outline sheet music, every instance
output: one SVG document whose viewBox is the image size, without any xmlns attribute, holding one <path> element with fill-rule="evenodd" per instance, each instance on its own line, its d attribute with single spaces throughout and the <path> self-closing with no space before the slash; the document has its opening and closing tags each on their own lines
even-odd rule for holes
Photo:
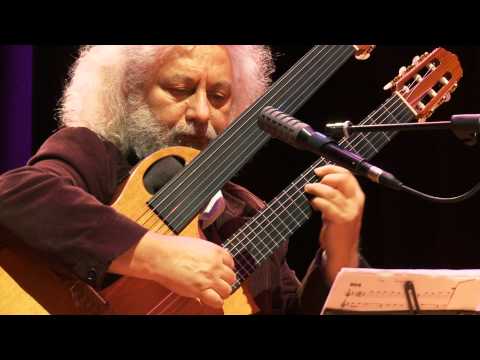
<svg viewBox="0 0 480 360">
<path fill-rule="evenodd" d="M 480 311 L 480 270 L 397 270 L 345 268 L 340 271 L 333 284 L 322 313 L 327 309 L 349 311 L 408 311 L 409 308 L 404 286 L 407 281 L 411 281 L 414 285 L 420 309 L 425 310 L 447 310 Z"/>
</svg>

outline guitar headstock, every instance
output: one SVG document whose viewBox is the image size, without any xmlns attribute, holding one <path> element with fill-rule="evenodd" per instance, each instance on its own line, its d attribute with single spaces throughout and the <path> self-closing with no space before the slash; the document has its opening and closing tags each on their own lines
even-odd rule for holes
<svg viewBox="0 0 480 360">
<path fill-rule="evenodd" d="M 375 45 L 354 45 L 354 47 L 356 51 L 355 55 L 356 59 L 361 60 L 365 60 L 369 58 L 371 53 L 375 47 Z"/>
<path fill-rule="evenodd" d="M 437 107 L 450 99 L 450 95 L 457 87 L 458 82 L 464 74 L 460 63 L 456 55 L 442 48 L 438 48 L 429 53 L 426 53 L 414 59 L 412 65 L 402 69 L 400 74 L 385 87 L 385 90 L 392 89 L 407 103 L 414 112 L 418 121 L 423 122 L 429 117 Z"/>
</svg>

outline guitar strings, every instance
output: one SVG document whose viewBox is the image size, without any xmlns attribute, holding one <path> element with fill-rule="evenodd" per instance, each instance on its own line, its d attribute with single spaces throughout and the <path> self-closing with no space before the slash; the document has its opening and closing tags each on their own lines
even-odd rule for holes
<svg viewBox="0 0 480 360">
<path fill-rule="evenodd" d="M 302 175 L 302 176 L 292 183 L 290 187 L 285 190 L 284 193 L 288 193 L 289 190 L 293 188 L 298 187 L 298 183 L 303 180 L 305 180 L 304 176 L 308 176 L 306 175 Z M 375 143 L 374 135 L 375 136 L 381 137 L 382 134 L 387 140 L 387 142 L 390 138 L 383 132 L 379 132 L 381 133 L 374 133 L 372 137 L 372 141 Z M 168 296 L 163 299 L 163 301 L 158 304 L 157 305 L 151 312 L 152 312 L 171 297 L 172 295 L 176 295 L 172 291 Z M 164 311 L 169 307 L 173 305 L 175 301 L 179 301 L 179 300 L 183 299 L 188 302 L 189 298 L 181 297 L 177 295 L 178 296 L 179 298 L 173 302 L 170 303 L 164 310 Z M 365 124 L 368 120 L 374 116 L 376 112 L 378 112 L 380 109 L 368 116 L 365 120 L 361 122 L 361 124 Z M 228 240 L 226 244 L 225 242 L 225 246 L 232 243 L 235 239 L 234 239 L 236 235 L 235 233 L 234 236 Z M 377 149 L 374 145 L 370 143 L 371 152 L 373 147 L 373 152 L 374 154 L 377 150 Z M 310 167 L 308 171 L 313 171 L 314 167 L 315 169 L 316 164 L 315 164 Z M 353 148 L 359 144 L 357 143 L 356 145 L 350 144 L 349 143 L 349 147 Z M 388 108 L 386 112 L 385 110 L 380 116 L 382 116 L 388 112 Z M 359 139 L 359 136 L 357 136 L 351 141 L 353 142 L 357 139 Z M 401 98 L 396 98 L 396 100 L 400 102 L 401 105 Z M 386 103 L 381 106 L 381 108 L 385 106 L 388 102 L 390 98 Z M 369 140 L 365 138 L 366 142 L 365 144 L 370 142 Z M 268 207 L 270 208 L 272 204 L 276 201 L 274 200 Z M 253 223 L 257 217 L 257 216 L 252 219 Z M 252 240 L 246 244 L 245 247 L 250 243 L 254 240 Z M 317 163 L 324 161 L 324 159 L 322 159 Z M 407 112 L 407 114 L 410 109 L 406 108 Z M 403 116 L 404 111 L 399 115 Z M 376 143 L 376 146 L 379 147 L 379 143 Z M 298 194 L 298 188 L 294 189 L 297 190 L 297 196 Z M 303 195 L 303 192 L 300 192 L 300 195 Z M 288 231 L 287 233 L 282 235 L 284 236 L 288 234 Z M 383 120 L 380 123 L 380 124 L 384 123 Z M 342 144 L 346 141 L 342 141 L 341 144 Z M 368 157 L 372 154 L 368 155 L 366 156 Z M 256 224 L 260 226 L 262 224 Z M 364 150 L 363 148 L 360 152 Z M 253 230 L 250 232 L 253 233 Z M 389 118 L 385 118 L 385 120 L 387 119 Z M 362 134 L 358 134 L 356 135 L 360 135 Z M 414 85 L 417 86 L 418 84 Z M 399 105 L 397 108 L 398 109 Z"/>
<path fill-rule="evenodd" d="M 180 198 L 185 199 L 181 201 L 181 203 L 187 199 L 192 200 L 187 196 L 186 196 L 184 192 L 190 190 L 188 186 L 184 186 L 187 181 L 191 181 L 192 176 L 197 176 L 198 178 L 202 178 L 202 174 L 198 174 L 198 169 L 194 169 L 191 175 L 190 175 L 182 181 L 178 183 L 176 189 L 183 188 L 183 190 L 177 191 L 175 195 L 176 198 Z M 231 132 L 228 133 L 229 137 L 225 140 L 228 141 L 227 145 L 233 137 L 238 137 L 236 138 L 244 139 L 244 142 L 249 141 L 249 138 L 244 136 L 245 132 L 238 134 L 243 131 L 246 126 L 248 132 L 248 128 L 252 128 L 251 123 L 244 124 L 240 123 L 239 128 Z M 154 210 L 161 206 L 166 207 L 170 206 L 174 202 L 170 200 L 173 195 L 167 195 L 154 209 Z M 206 160 L 200 163 L 201 168 L 200 168 L 203 172 L 208 171 L 210 166 L 206 166 L 205 163 L 210 160 L 210 157 L 214 155 L 207 154 L 210 156 Z M 289 83 L 292 81 L 290 78 L 287 78 L 288 81 L 279 88 L 273 96 L 275 96 L 282 91 L 284 87 L 294 85 Z M 225 151 L 223 153 L 232 152 L 229 146 L 220 149 Z M 307 77 L 311 80 L 312 76 L 307 72 Z M 255 110 L 252 106 L 248 112 L 252 112 Z M 197 187 L 204 184 L 199 183 Z M 168 204 L 164 204 L 168 201 L 171 203 Z M 244 148 L 249 148 L 245 144 Z M 157 215 L 151 211 L 155 217 Z M 303 68 L 298 70 L 301 71 L 305 69 Z M 257 124 L 254 122 L 254 127 Z M 308 64 L 304 65 L 308 67 Z M 144 222 L 146 223 L 149 219 Z M 218 165 L 217 163 L 213 165 Z M 217 171 L 213 173 L 218 173 Z M 194 163 L 192 162 L 191 166 Z M 301 81 L 302 79 L 298 80 Z"/>
</svg>

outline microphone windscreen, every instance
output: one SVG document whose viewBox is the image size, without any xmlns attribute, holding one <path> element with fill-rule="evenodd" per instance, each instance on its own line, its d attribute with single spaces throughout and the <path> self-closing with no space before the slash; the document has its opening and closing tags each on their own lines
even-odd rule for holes
<svg viewBox="0 0 480 360">
<path fill-rule="evenodd" d="M 299 148 L 297 140 L 298 133 L 303 129 L 307 129 L 311 130 L 310 126 L 270 106 L 268 106 L 261 112 L 258 120 L 258 124 L 261 129 L 268 133 L 273 137 L 278 139 L 294 147 Z"/>
</svg>

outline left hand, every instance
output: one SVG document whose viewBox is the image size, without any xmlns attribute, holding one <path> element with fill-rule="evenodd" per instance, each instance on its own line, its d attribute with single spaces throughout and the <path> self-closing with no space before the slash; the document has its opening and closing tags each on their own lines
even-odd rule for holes
<svg viewBox="0 0 480 360">
<path fill-rule="evenodd" d="M 321 179 L 318 183 L 305 185 L 305 191 L 315 197 L 311 201 L 312 209 L 322 212 L 323 226 L 319 236 L 320 245 L 326 252 L 327 259 L 326 268 L 328 277 L 331 283 L 342 267 L 357 267 L 359 262 L 358 250 L 362 218 L 365 200 L 365 196 L 353 174 L 344 168 L 332 165 L 328 165 L 314 170 L 316 175 Z"/>
</svg>

